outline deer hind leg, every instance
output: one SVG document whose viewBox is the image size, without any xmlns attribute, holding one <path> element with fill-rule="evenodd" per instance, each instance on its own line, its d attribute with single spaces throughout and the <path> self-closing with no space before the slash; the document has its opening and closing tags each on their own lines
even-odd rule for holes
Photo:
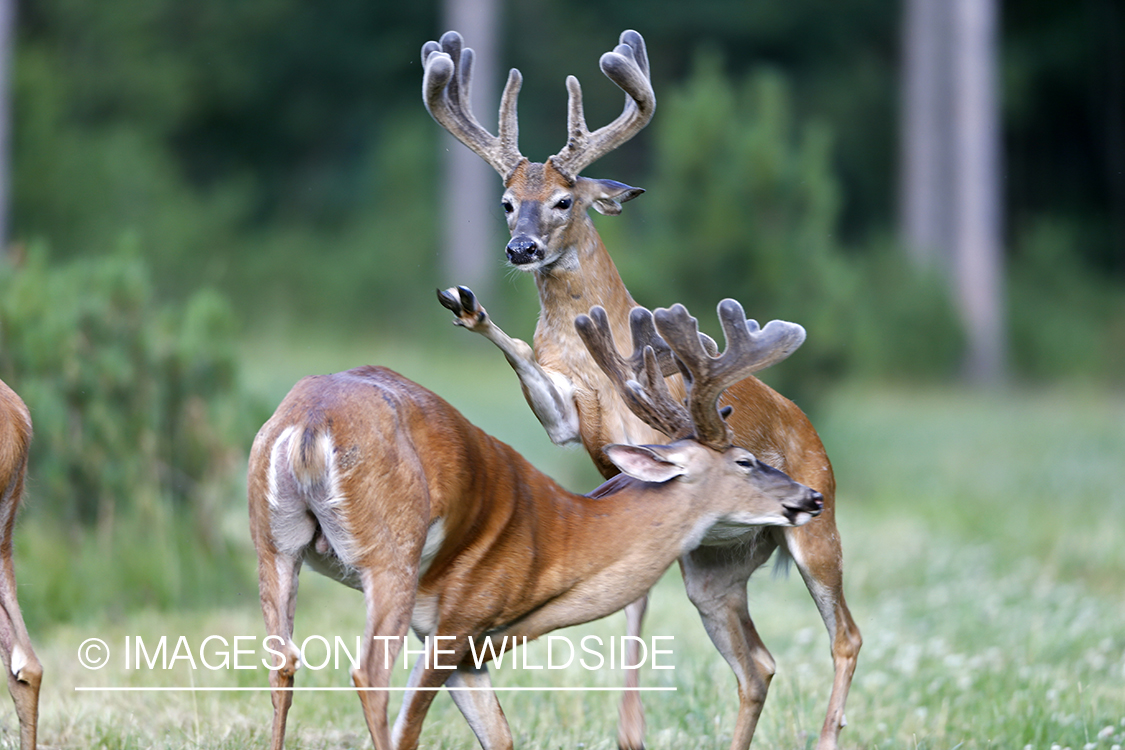
<svg viewBox="0 0 1125 750">
<path fill-rule="evenodd" d="M 833 516 L 822 516 L 806 526 L 786 529 L 784 533 L 788 548 L 822 617 L 828 632 L 834 665 L 834 678 L 826 716 L 817 745 L 817 750 L 833 750 L 837 748 L 840 731 L 846 723 L 844 709 L 862 643 L 861 634 L 849 611 L 844 598 L 842 580 L 842 559 L 839 539 Z"/>
<path fill-rule="evenodd" d="M 626 669 L 625 674 L 625 689 L 619 705 L 618 746 L 622 750 L 641 750 L 644 746 L 645 721 L 644 710 L 639 691 L 639 669 Z M 648 599 L 647 595 L 626 606 L 627 635 L 639 638 L 641 636 L 643 621 L 647 608 Z M 639 660 L 639 641 L 629 638 L 625 656 L 630 664 L 637 664 Z"/>
<path fill-rule="evenodd" d="M 388 750 L 399 745 L 392 742 L 387 713 L 389 686 L 394 665 L 409 629 L 416 596 L 417 564 L 418 554 L 398 554 L 393 550 L 383 550 L 378 556 L 378 561 L 365 561 L 358 566 L 366 605 L 366 624 L 360 666 L 352 671 L 352 679 L 357 691 L 367 726 L 376 750 Z"/>
<path fill-rule="evenodd" d="M 470 659 L 466 658 L 461 662 L 456 671 L 450 677 L 447 684 L 451 687 L 474 688 L 469 691 L 453 690 L 450 695 L 485 750 L 511 750 L 513 743 L 511 731 L 503 711 L 492 688 L 488 667 L 483 664 L 477 669 Z"/>
<path fill-rule="evenodd" d="M 769 686 L 776 669 L 774 660 L 759 636 L 749 615 L 746 588 L 750 575 L 772 553 L 773 545 L 760 543 L 749 548 L 749 554 L 739 554 L 726 547 L 701 547 L 680 559 L 688 597 L 698 610 L 707 633 L 734 673 L 738 684 L 739 710 L 731 746 L 732 750 L 745 750 L 749 747 L 765 701 Z"/>
<path fill-rule="evenodd" d="M 34 750 L 36 743 L 39 693 L 43 668 L 32 648 L 15 595 L 16 588 L 10 553 L 0 560 L 0 651 L 7 674 L 8 687 L 15 704 L 20 727 L 20 747 L 24 750 Z"/>
<path fill-rule="evenodd" d="M 282 655 L 274 655 L 269 674 L 274 715 L 271 736 L 271 750 L 283 749 L 287 715 L 292 703 L 294 676 L 300 665 L 300 652 L 292 640 L 299 572 L 301 558 L 299 554 L 279 552 L 271 541 L 265 541 L 259 548 L 259 580 L 261 605 L 267 633 L 266 646 Z"/>
</svg>

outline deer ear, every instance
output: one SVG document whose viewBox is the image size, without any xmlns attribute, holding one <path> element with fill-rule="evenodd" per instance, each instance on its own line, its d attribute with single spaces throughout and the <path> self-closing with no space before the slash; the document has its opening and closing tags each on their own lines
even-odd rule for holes
<svg viewBox="0 0 1125 750">
<path fill-rule="evenodd" d="M 648 482 L 663 483 L 686 473 L 686 467 L 682 457 L 673 449 L 668 446 L 655 446 L 610 444 L 602 448 L 606 455 L 623 473 L 640 480 Z"/>
<path fill-rule="evenodd" d="M 619 215 L 622 209 L 621 204 L 633 199 L 643 193 L 644 189 L 632 187 L 623 183 L 612 180 L 578 177 L 576 181 L 576 189 L 596 211 L 604 215 Z"/>
</svg>

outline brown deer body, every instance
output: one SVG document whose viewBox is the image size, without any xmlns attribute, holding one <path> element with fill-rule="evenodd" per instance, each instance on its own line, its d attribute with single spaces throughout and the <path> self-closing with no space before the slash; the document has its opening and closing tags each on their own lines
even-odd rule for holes
<svg viewBox="0 0 1125 750">
<path fill-rule="evenodd" d="M 0 380 L 0 654 L 7 672 L 9 689 L 15 704 L 20 726 L 20 750 L 33 750 L 36 746 L 39 689 L 42 677 L 42 667 L 32 647 L 17 599 L 17 589 L 12 556 L 14 525 L 23 490 L 32 431 L 30 414 L 25 404 L 4 382 Z"/>
<path fill-rule="evenodd" d="M 437 658 L 419 658 L 409 678 L 410 688 L 489 687 L 488 666 L 474 663 L 469 639 L 489 634 L 497 644 L 506 636 L 534 638 L 546 632 L 611 614 L 642 594 L 682 553 L 748 526 L 802 524 L 822 511 L 821 495 L 756 460 L 748 451 L 732 446 L 716 407 L 718 390 L 795 349 L 804 335 L 797 326 L 776 322 L 759 331 L 728 304 L 724 321 L 729 348 L 720 360 L 705 356 L 685 310 L 657 311 L 657 326 L 675 338 L 694 374 L 693 398 L 704 402 L 690 415 L 656 383 L 633 407 L 676 439 L 670 445 L 605 447 L 622 473 L 586 497 L 568 492 L 536 470 L 512 448 L 479 430 L 437 395 L 385 368 L 370 367 L 300 380 L 255 438 L 248 473 L 251 530 L 259 558 L 261 601 L 268 634 L 280 640 L 284 661 L 270 675 L 275 711 L 271 747 L 281 750 L 299 652 L 292 640 L 298 570 L 302 562 L 364 593 L 367 609 L 363 653 L 353 674 L 375 748 L 415 748 L 433 691 L 408 691 L 392 735 L 385 715 L 390 671 L 409 627 L 419 636 L 452 636 L 440 659 L 455 670 L 437 668 Z M 485 748 L 511 748 L 511 733 L 492 691 L 453 692 L 454 700 Z M 602 312 L 581 320 L 587 338 L 630 395 L 653 379 L 622 364 Z M 641 364 L 645 346 L 639 346 L 633 362 Z M 661 344 L 650 334 L 648 346 Z"/>
<path fill-rule="evenodd" d="M 461 287 L 438 293 L 442 303 L 456 314 L 455 323 L 485 336 L 501 349 L 519 377 L 527 401 L 554 443 L 581 441 L 606 478 L 617 470 L 601 456 L 604 444 L 652 441 L 650 429 L 635 418 L 574 336 L 569 323 L 577 309 L 604 306 L 615 334 L 626 330 L 633 302 L 586 211 L 591 208 L 610 215 L 642 191 L 617 182 L 584 178 L 577 172 L 642 129 L 655 109 L 643 39 L 636 32 L 626 31 L 614 51 L 602 56 L 602 72 L 627 93 L 625 109 L 617 120 L 592 134 L 585 127 L 579 83 L 569 77 L 568 144 L 543 164 L 531 163 L 518 152 L 515 102 L 521 77 L 513 69 L 502 100 L 498 138 L 481 129 L 465 106 L 473 56 L 454 31 L 423 47 L 423 99 L 435 119 L 496 168 L 504 181 L 503 205 L 512 237 L 505 251 L 512 266 L 535 274 L 541 309 L 532 347 L 500 331 L 468 288 Z M 835 483 L 829 459 L 813 426 L 797 406 L 752 376 L 730 388 L 724 402 L 736 406 L 731 421 L 735 443 L 824 495 L 825 512 L 807 526 L 782 530 L 748 530 L 745 538 L 731 541 L 746 553 L 703 545 L 680 559 L 688 594 L 700 614 L 709 635 L 736 675 L 740 710 L 731 747 L 740 750 L 749 747 L 776 664 L 756 632 L 748 611 L 746 587 L 749 576 L 778 548 L 795 561 L 827 628 L 836 673 L 817 750 L 835 749 L 844 720 L 844 707 L 863 639 L 845 603 L 842 580 L 842 552 L 834 514 Z M 621 748 L 643 747 L 643 714 L 638 692 L 627 692 L 622 700 L 618 739 Z M 639 635 L 644 599 L 626 609 L 630 634 Z M 636 673 L 627 673 L 626 687 L 636 686 Z M 666 364 L 664 375 L 674 375 L 675 367 Z"/>
</svg>

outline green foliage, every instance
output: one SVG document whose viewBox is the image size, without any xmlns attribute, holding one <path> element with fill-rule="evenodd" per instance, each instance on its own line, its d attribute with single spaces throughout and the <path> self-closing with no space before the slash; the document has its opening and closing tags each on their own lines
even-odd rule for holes
<svg viewBox="0 0 1125 750">
<path fill-rule="evenodd" d="M 165 567 L 147 562 L 162 535 L 191 539 L 204 550 L 200 556 L 226 556 L 227 542 L 217 530 L 231 499 L 237 497 L 243 452 L 266 413 L 239 389 L 233 317 L 227 302 L 213 290 L 200 290 L 182 306 L 158 304 L 146 267 L 126 243 L 122 251 L 104 258 L 79 260 L 61 267 L 47 266 L 42 248 L 33 248 L 21 266 L 0 266 L 0 376 L 19 392 L 31 410 L 35 431 L 30 468 L 30 516 L 48 525 L 45 534 L 78 534 L 78 549 L 96 543 L 104 556 L 109 540 L 121 539 L 113 567 L 120 574 L 108 577 L 143 601 L 166 603 L 176 587 L 167 582 Z M 130 574 L 146 579 L 147 585 L 124 585 L 130 559 L 138 563 Z M 146 537 L 141 551 L 126 542 L 134 530 Z M 182 544 L 169 546 L 162 555 L 177 560 Z M 83 537 L 87 530 L 96 530 L 97 540 Z M 50 586 L 35 591 L 50 598 Z M 66 558 L 68 567 L 82 557 Z M 165 593 L 148 597 L 148 590 Z"/>
<path fill-rule="evenodd" d="M 1011 358 L 1016 369 L 1022 376 L 1035 380 L 1084 377 L 1125 384 L 1125 292 L 1102 277 L 1097 277 L 1081 263 L 1078 248 L 1084 233 L 1072 223 L 1044 216 L 1018 234 L 1014 242 L 1017 252 L 1011 264 L 1008 293 L 1009 328 L 1011 333 Z"/>
<path fill-rule="evenodd" d="M 796 127 L 786 79 L 775 70 L 758 70 L 736 87 L 724 76 L 716 56 L 702 56 L 684 87 L 665 96 L 656 130 L 656 173 L 652 182 L 643 257 L 621 262 L 632 289 L 642 304 L 686 303 L 707 325 L 707 310 L 724 296 L 741 300 L 752 317 L 789 319 L 805 325 L 810 335 L 800 354 L 778 369 L 786 390 L 812 392 L 848 373 L 933 375 L 948 373 L 956 355 L 958 335 L 947 301 L 936 284 L 913 273 L 893 252 L 879 252 L 862 259 L 846 253 L 838 239 L 841 188 L 834 174 L 830 133 L 818 123 Z"/>
<path fill-rule="evenodd" d="M 238 306 L 258 321 L 278 317 L 281 323 L 344 325 L 354 330 L 394 311 L 394 329 L 398 335 L 411 336 L 421 322 L 444 322 L 432 294 L 439 278 L 438 227 L 431 175 L 437 170 L 432 138 L 436 134 L 426 113 L 421 111 L 392 120 L 374 149 L 358 170 L 363 174 L 357 189 L 374 208 L 338 225 L 316 227 L 297 214 L 245 235 L 246 255 L 230 268 L 228 285 L 239 290 Z"/>
</svg>

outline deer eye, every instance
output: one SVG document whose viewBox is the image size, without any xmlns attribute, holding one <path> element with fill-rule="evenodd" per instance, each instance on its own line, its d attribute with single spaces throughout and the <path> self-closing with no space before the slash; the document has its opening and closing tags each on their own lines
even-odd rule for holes
<svg viewBox="0 0 1125 750">
<path fill-rule="evenodd" d="M 502 200 L 502 207 L 505 213 L 510 214 L 514 209 L 513 204 L 508 200 Z"/>
<path fill-rule="evenodd" d="M 565 210 L 571 207 L 572 203 L 572 199 L 568 197 L 560 199 L 555 205 L 554 208 L 561 210 Z"/>
<path fill-rule="evenodd" d="M 750 469 L 754 469 L 754 463 L 753 459 L 747 458 L 741 458 L 736 460 L 736 464 L 744 468 Z"/>
</svg>

